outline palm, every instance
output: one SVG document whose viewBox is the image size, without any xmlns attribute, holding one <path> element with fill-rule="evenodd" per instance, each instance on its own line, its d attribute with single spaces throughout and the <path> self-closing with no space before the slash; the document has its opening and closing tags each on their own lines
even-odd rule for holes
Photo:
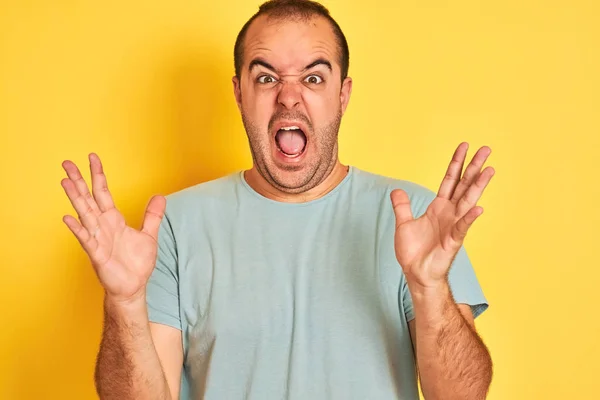
<svg viewBox="0 0 600 400">
<path fill-rule="evenodd" d="M 413 218 L 407 193 L 400 190 L 392 191 L 392 200 L 396 217 L 395 244 L 396 257 L 408 278 L 424 286 L 434 284 L 444 279 L 455 256 L 462 245 L 468 229 L 483 210 L 476 203 L 493 174 L 493 169 L 487 167 L 483 172 L 479 172 L 489 153 L 486 148 L 480 149 L 466 170 L 464 176 L 460 179 L 466 153 L 466 146 L 462 145 L 456 151 L 437 196 L 431 203 L 424 214 L 417 219 Z"/>
<path fill-rule="evenodd" d="M 152 199 L 147 208 L 142 230 L 137 230 L 128 226 L 123 216 L 115 207 L 106 185 L 106 181 L 99 158 L 91 154 L 90 159 L 94 197 L 89 192 L 87 185 L 75 165 L 69 161 L 63 164 L 70 178 L 62 181 L 63 186 L 79 216 L 80 224 L 74 217 L 66 216 L 64 221 L 75 235 L 88 255 L 101 283 L 109 295 L 122 300 L 129 299 L 143 291 L 155 264 L 157 252 L 157 240 L 158 228 L 164 212 L 165 198 L 158 196 Z"/>
<path fill-rule="evenodd" d="M 436 280 L 444 277 L 446 261 L 452 258 L 460 244 L 451 238 L 452 228 L 456 222 L 454 205 L 447 200 L 438 197 L 431 204 L 426 213 L 419 218 L 408 221 L 397 227 L 395 235 L 395 244 L 396 254 L 400 265 L 406 266 L 427 264 L 431 266 L 431 272 Z"/>
<path fill-rule="evenodd" d="M 149 278 L 156 258 L 157 248 L 156 242 L 150 235 L 127 226 L 123 217 L 115 208 L 101 215 L 98 221 L 101 234 L 97 235 L 98 246 L 90 257 L 96 268 L 100 281 L 114 292 L 126 297 L 132 296 Z"/>
</svg>

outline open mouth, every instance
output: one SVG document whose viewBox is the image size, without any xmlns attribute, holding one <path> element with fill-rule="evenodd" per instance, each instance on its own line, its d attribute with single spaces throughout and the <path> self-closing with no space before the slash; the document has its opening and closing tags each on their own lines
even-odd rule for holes
<svg viewBox="0 0 600 400">
<path fill-rule="evenodd" d="M 278 150 L 287 157 L 292 158 L 296 158 L 303 154 L 306 148 L 307 140 L 306 136 L 302 130 L 297 126 L 287 126 L 278 130 L 275 136 L 275 139 Z"/>
</svg>

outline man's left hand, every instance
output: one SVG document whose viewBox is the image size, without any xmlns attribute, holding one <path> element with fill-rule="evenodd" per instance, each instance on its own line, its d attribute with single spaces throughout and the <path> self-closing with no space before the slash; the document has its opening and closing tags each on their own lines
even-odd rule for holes
<svg viewBox="0 0 600 400">
<path fill-rule="evenodd" d="M 396 219 L 395 238 L 395 253 L 398 261 L 402 267 L 409 285 L 418 290 L 428 291 L 447 284 L 447 276 L 453 260 L 460 249 L 470 227 L 483 212 L 483 208 L 476 205 L 495 172 L 491 166 L 480 171 L 492 150 L 485 146 L 479 149 L 461 177 L 468 148 L 468 143 L 462 143 L 457 148 L 436 196 L 422 216 L 416 219 L 412 215 L 409 198 L 405 191 L 398 189 L 391 192 L 391 199 Z"/>
</svg>

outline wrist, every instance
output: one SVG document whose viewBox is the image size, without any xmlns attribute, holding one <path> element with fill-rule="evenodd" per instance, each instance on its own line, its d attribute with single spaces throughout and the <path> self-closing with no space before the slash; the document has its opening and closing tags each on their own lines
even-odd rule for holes
<svg viewBox="0 0 600 400">
<path fill-rule="evenodd" d="M 447 279 L 424 283 L 411 279 L 407 279 L 407 285 L 414 301 L 425 301 L 429 299 L 444 298 L 448 296 L 451 292 L 449 283 Z"/>
<path fill-rule="evenodd" d="M 428 326 L 437 326 L 443 322 L 449 310 L 452 306 L 453 300 L 450 287 L 448 283 L 442 282 L 436 285 L 425 286 L 413 283 L 408 283 L 409 290 L 411 294 L 414 311 L 417 321 Z"/>
<path fill-rule="evenodd" d="M 105 292 L 104 303 L 106 311 L 111 311 L 124 316 L 145 314 L 147 313 L 146 294 L 146 290 L 142 290 L 131 296 L 126 298 L 115 296 Z"/>
</svg>

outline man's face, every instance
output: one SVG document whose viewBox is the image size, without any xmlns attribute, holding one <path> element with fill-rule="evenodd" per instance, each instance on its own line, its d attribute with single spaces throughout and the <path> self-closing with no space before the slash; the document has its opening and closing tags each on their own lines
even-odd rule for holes
<svg viewBox="0 0 600 400">
<path fill-rule="evenodd" d="M 288 193 L 300 193 L 313 188 L 324 180 L 337 162 L 337 137 L 342 115 L 346 108 L 351 90 L 351 79 L 347 77 L 342 85 L 337 42 L 329 22 L 320 16 L 307 20 L 272 20 L 262 15 L 252 23 L 245 38 L 243 63 L 239 79 L 233 78 L 236 99 L 249 140 L 254 162 L 261 175 L 275 188 Z"/>
</svg>

